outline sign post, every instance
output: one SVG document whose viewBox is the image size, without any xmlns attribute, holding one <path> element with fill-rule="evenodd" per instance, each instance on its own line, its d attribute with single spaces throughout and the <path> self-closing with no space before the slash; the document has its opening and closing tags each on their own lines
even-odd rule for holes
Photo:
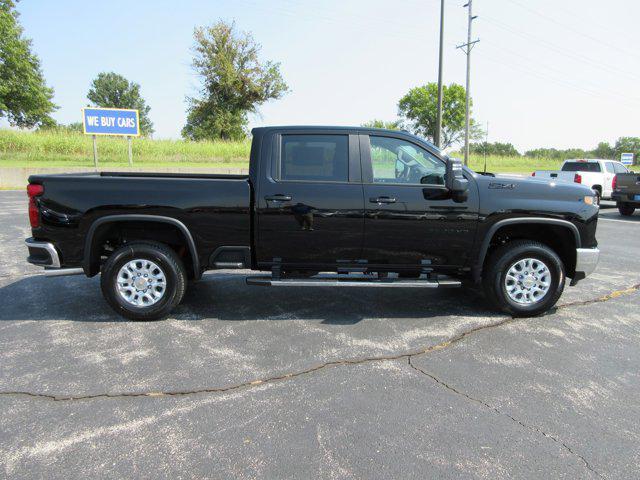
<svg viewBox="0 0 640 480">
<path fill-rule="evenodd" d="M 98 166 L 97 135 L 127 136 L 128 148 L 128 155 L 129 165 L 132 166 L 132 137 L 140 136 L 139 119 L 139 111 L 131 109 L 87 107 L 82 109 L 83 129 L 84 134 L 93 136 L 94 164 L 97 171 Z"/>
<path fill-rule="evenodd" d="M 97 137 L 96 135 L 92 135 L 93 141 L 93 147 L 94 165 L 97 171 L 98 168 L 98 161 L 97 142 Z"/>
</svg>

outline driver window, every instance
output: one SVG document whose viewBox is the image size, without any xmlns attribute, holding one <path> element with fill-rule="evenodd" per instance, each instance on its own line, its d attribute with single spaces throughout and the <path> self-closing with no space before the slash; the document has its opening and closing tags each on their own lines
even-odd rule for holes
<svg viewBox="0 0 640 480">
<path fill-rule="evenodd" d="M 373 177 L 374 183 L 390 183 L 444 185 L 445 164 L 427 151 L 409 142 L 394 138 L 379 136 L 370 136 Z"/>
</svg>

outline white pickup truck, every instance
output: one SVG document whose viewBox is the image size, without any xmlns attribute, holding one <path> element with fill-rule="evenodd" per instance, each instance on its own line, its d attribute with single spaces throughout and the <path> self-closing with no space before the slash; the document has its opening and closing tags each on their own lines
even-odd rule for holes
<svg viewBox="0 0 640 480">
<path fill-rule="evenodd" d="M 596 200 L 599 204 L 600 199 L 610 199 L 613 191 L 613 179 L 617 173 L 627 173 L 628 169 L 621 163 L 613 160 L 597 159 L 572 159 L 564 161 L 559 171 L 543 170 L 536 171 L 531 174 L 537 178 L 548 179 L 551 181 L 556 181 L 580 183 L 593 189 L 596 194 Z"/>
</svg>

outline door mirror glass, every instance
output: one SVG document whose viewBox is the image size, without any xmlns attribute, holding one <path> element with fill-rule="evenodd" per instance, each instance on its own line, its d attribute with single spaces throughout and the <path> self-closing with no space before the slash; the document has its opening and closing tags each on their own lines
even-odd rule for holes
<svg viewBox="0 0 640 480">
<path fill-rule="evenodd" d="M 467 198 L 467 194 L 469 186 L 468 182 L 463 173 L 462 162 L 458 159 L 452 158 L 448 158 L 446 163 L 445 184 L 455 202 L 464 202 Z"/>
</svg>

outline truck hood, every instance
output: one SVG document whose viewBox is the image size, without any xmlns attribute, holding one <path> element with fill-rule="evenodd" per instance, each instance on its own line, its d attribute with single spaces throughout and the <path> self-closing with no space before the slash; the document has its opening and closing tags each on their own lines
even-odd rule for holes
<svg viewBox="0 0 640 480">
<path fill-rule="evenodd" d="M 533 198 L 563 200 L 581 200 L 586 196 L 593 195 L 592 189 L 586 186 L 576 183 L 560 181 L 552 181 L 548 179 L 539 179 L 535 177 L 523 177 L 505 174 L 499 174 L 493 177 L 478 175 L 479 179 L 478 183 L 481 188 L 497 191 L 503 190 L 512 192 L 514 196 L 521 198 Z"/>
<path fill-rule="evenodd" d="M 585 221 L 598 215 L 599 207 L 585 203 L 584 198 L 588 196 L 593 196 L 594 192 L 588 187 L 576 183 L 541 180 L 530 177 L 519 177 L 503 175 L 493 177 L 480 175 L 476 177 L 480 198 L 481 212 L 487 215 L 504 215 L 549 216 L 568 219 L 578 219 Z"/>
</svg>

